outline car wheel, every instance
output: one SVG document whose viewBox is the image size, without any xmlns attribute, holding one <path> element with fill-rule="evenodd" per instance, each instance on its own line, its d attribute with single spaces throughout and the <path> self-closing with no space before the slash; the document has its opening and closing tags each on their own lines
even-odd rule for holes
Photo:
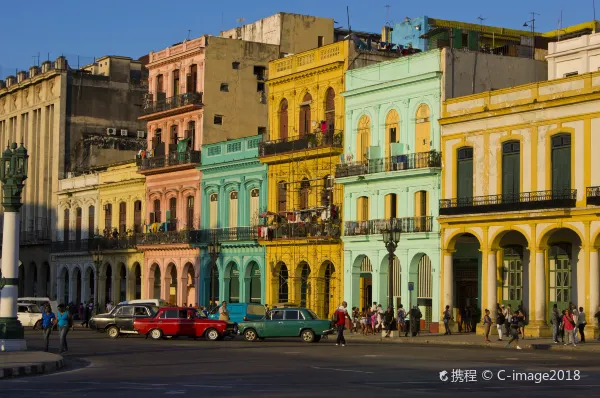
<svg viewBox="0 0 600 398">
<path fill-rule="evenodd" d="M 321 339 L 322 336 L 315 336 L 313 341 L 314 343 L 318 343 Z"/>
<path fill-rule="evenodd" d="M 306 329 L 302 331 L 301 336 L 303 341 L 309 343 L 314 341 L 315 339 L 315 335 L 313 331 L 309 329 Z"/>
<path fill-rule="evenodd" d="M 34 324 L 33 329 L 36 330 L 41 328 L 41 324 L 42 322 L 43 321 L 39 320 Z"/>
<path fill-rule="evenodd" d="M 252 342 L 257 340 L 258 338 L 258 336 L 255 330 L 253 329 L 248 329 L 244 332 L 244 336 L 247 341 Z"/>
<path fill-rule="evenodd" d="M 118 337 L 119 337 L 120 331 L 119 333 L 119 328 L 115 326 L 111 326 L 106 329 L 106 333 L 108 337 L 114 339 Z"/>
<path fill-rule="evenodd" d="M 149 333 L 151 338 L 155 340 L 159 340 L 162 339 L 163 335 L 163 334 L 162 330 L 158 329 L 152 329 Z"/>
<path fill-rule="evenodd" d="M 207 340 L 211 341 L 215 341 L 219 339 L 220 336 L 217 330 L 213 328 L 209 328 L 205 333 L 205 336 Z"/>
</svg>

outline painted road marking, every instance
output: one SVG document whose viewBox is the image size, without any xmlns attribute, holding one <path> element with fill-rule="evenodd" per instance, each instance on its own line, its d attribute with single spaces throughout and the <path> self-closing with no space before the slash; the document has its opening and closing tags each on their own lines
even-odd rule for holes
<svg viewBox="0 0 600 398">
<path fill-rule="evenodd" d="M 362 373 L 369 374 L 373 374 L 373 372 L 363 371 L 353 370 L 345 369 L 331 368 L 321 367 L 317 367 L 311 366 L 311 368 L 319 370 L 328 370 L 345 372 Z"/>
</svg>

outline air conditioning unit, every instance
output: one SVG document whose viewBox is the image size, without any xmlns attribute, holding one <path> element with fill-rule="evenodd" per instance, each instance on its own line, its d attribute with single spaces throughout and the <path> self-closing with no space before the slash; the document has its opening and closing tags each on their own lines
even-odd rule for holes
<svg viewBox="0 0 600 398">
<path fill-rule="evenodd" d="M 137 137 L 140 138 L 146 138 L 146 132 L 144 131 L 137 131 Z"/>
<path fill-rule="evenodd" d="M 120 130 L 121 136 L 128 136 L 128 130 L 126 129 L 122 129 Z"/>
<path fill-rule="evenodd" d="M 108 128 L 106 129 L 107 135 L 116 135 L 116 128 L 112 127 L 114 128 Z"/>
</svg>

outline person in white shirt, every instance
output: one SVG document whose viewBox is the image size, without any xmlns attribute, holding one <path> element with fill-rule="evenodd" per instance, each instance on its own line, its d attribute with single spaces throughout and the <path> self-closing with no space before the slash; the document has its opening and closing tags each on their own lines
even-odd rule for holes
<svg viewBox="0 0 600 398">
<path fill-rule="evenodd" d="M 580 340 L 582 343 L 585 342 L 585 336 L 584 329 L 586 325 L 586 315 L 584 311 L 583 307 L 579 307 L 579 310 L 577 318 L 577 324 L 579 331 L 580 336 Z"/>
</svg>

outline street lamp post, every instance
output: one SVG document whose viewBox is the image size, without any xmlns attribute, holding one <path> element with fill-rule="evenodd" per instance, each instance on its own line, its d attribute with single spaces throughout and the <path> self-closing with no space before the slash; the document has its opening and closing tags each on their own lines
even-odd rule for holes
<svg viewBox="0 0 600 398">
<path fill-rule="evenodd" d="M 539 15 L 538 13 L 532 12 L 531 11 L 532 19 L 528 21 L 526 21 L 523 25 L 523 27 L 531 27 L 532 37 L 532 43 L 531 47 L 532 55 L 532 59 L 535 59 L 535 24 L 536 18 L 535 20 L 535 15 Z"/>
<path fill-rule="evenodd" d="M 382 231 L 383 239 L 385 245 L 388 252 L 389 261 L 388 266 L 388 306 L 394 311 L 393 294 L 393 261 L 395 256 L 394 254 L 401 236 L 401 228 L 393 223 L 390 226 Z"/>
<path fill-rule="evenodd" d="M 209 243 L 207 248 L 211 261 L 211 279 L 210 283 L 211 295 L 211 302 L 214 307 L 215 305 L 215 271 L 217 268 L 217 260 L 220 254 L 221 250 L 221 244 L 216 241 L 212 241 L 214 242 Z"/>
<path fill-rule="evenodd" d="M 22 142 L 20 147 L 15 143 L 11 143 L 1 155 L 0 172 L 0 179 L 3 191 L 4 222 L 2 252 L 2 262 L 0 276 L 0 351 L 22 351 L 27 349 L 24 337 L 24 329 L 17 317 L 18 279 L 20 220 L 19 212 L 22 205 L 21 198 L 24 182 L 27 178 L 28 160 L 28 154 Z"/>
</svg>

